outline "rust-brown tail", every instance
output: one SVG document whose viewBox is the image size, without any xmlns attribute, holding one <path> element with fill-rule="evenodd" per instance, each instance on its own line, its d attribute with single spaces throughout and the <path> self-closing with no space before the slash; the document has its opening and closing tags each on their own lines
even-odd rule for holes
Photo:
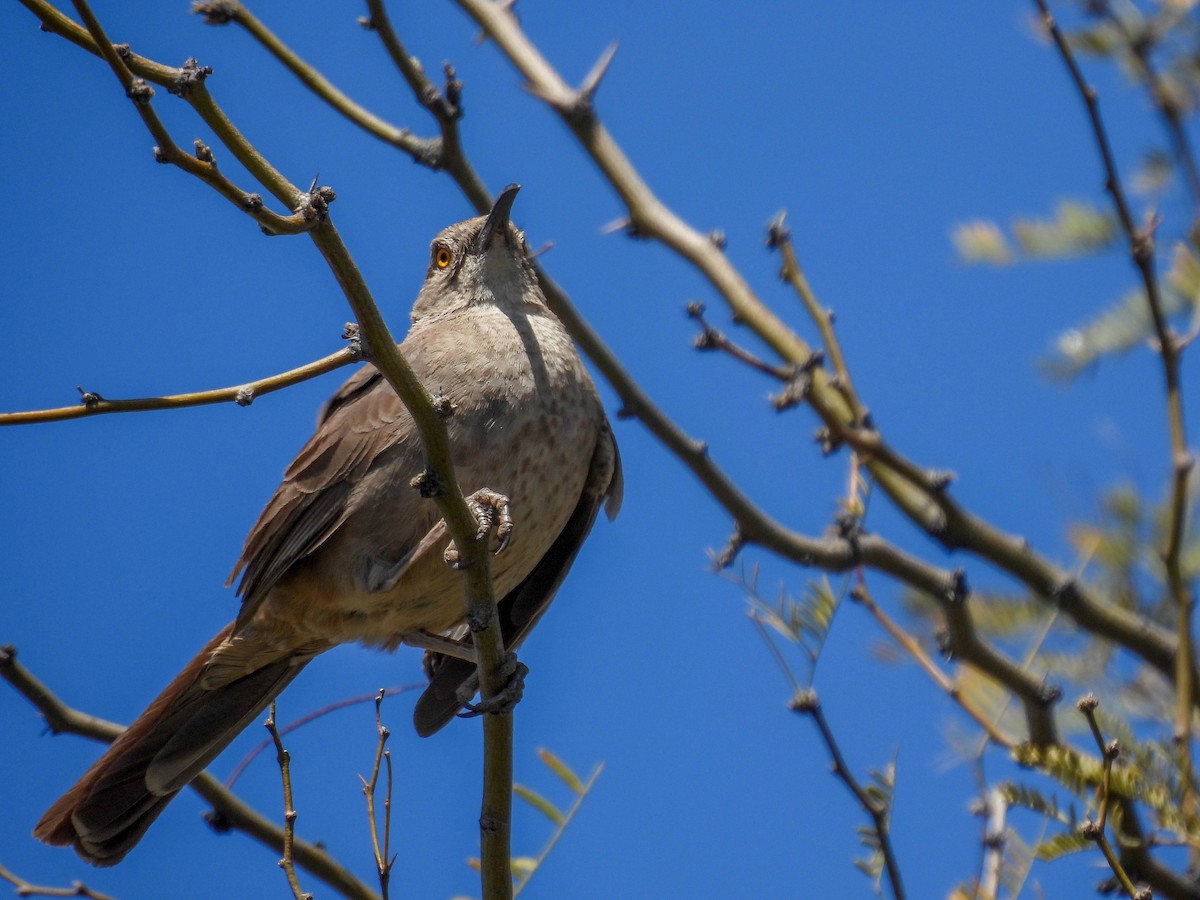
<svg viewBox="0 0 1200 900">
<path fill-rule="evenodd" d="M 85 774 L 43 816 L 32 833 L 48 845 L 73 846 L 82 858 L 97 866 L 115 865 L 133 848 L 171 799 L 238 735 L 298 673 L 310 656 L 277 660 L 234 681 L 209 690 L 201 686 L 200 678 L 213 651 L 232 634 L 232 623 L 216 635 Z"/>
</svg>

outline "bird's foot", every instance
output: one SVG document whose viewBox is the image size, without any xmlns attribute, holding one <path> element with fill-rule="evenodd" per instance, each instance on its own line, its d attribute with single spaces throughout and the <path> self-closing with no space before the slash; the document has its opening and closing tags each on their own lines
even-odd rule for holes
<svg viewBox="0 0 1200 900">
<path fill-rule="evenodd" d="M 504 495 L 487 488 L 483 488 L 466 497 L 466 503 L 477 521 L 477 529 L 474 539 L 478 541 L 485 540 L 494 529 L 499 542 L 494 553 L 498 554 L 504 551 L 510 543 L 514 527 L 509 498 Z M 444 553 L 445 562 L 450 566 L 457 569 L 462 567 L 460 550 L 452 542 Z"/>
<path fill-rule="evenodd" d="M 517 659 L 516 654 L 508 650 L 502 662 L 499 673 L 506 679 L 505 687 L 489 698 L 483 699 L 477 704 L 471 702 L 474 692 L 474 680 L 469 681 L 460 688 L 458 698 L 466 711 L 458 715 L 463 718 L 469 718 L 487 714 L 510 714 L 522 698 L 525 678 L 529 671 L 528 667 Z M 463 696 L 467 689 L 471 692 Z"/>
</svg>

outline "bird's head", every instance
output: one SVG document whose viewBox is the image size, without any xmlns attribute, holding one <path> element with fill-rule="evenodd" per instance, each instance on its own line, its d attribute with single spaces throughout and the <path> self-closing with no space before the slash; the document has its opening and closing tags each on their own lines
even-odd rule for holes
<svg viewBox="0 0 1200 900">
<path fill-rule="evenodd" d="M 433 240 L 424 284 L 413 307 L 412 318 L 414 322 L 473 305 L 490 304 L 515 311 L 524 303 L 539 302 L 541 295 L 529 258 L 524 234 L 510 222 L 511 207 L 521 186 L 512 183 L 500 193 L 488 215 L 476 217 L 444 228 Z"/>
</svg>

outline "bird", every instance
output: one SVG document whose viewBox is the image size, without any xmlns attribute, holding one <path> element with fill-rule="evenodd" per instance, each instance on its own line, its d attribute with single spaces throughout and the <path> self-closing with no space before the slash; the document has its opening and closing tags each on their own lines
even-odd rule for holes
<svg viewBox="0 0 1200 900">
<path fill-rule="evenodd" d="M 411 486 L 424 467 L 423 447 L 411 415 L 379 371 L 368 363 L 351 376 L 322 408 L 314 434 L 298 453 L 249 534 L 227 585 L 237 580 L 241 605 L 235 620 L 219 632 L 37 823 L 33 836 L 49 845 L 70 846 L 88 863 L 107 867 L 123 860 L 174 796 L 204 769 L 317 655 L 336 645 L 353 642 L 393 652 L 403 643 L 426 647 L 424 666 L 431 682 L 414 707 L 414 727 L 423 737 L 438 731 L 468 704 L 475 685 L 462 576 L 446 563 L 452 542 L 435 505 Z M 425 279 L 412 308 L 410 329 L 398 348 L 424 387 L 444 408 L 455 473 L 476 509 L 497 511 L 502 526 L 489 535 L 494 589 L 505 648 L 517 648 L 548 607 L 603 506 L 611 520 L 622 505 L 623 481 L 619 451 L 599 396 L 570 336 L 546 303 L 523 234 L 509 219 L 519 184 L 500 192 L 488 214 L 448 226 L 433 239 Z"/>
</svg>

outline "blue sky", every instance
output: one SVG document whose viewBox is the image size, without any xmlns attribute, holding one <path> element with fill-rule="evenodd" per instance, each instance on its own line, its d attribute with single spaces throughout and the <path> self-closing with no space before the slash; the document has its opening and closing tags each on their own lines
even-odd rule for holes
<svg viewBox="0 0 1200 900">
<path fill-rule="evenodd" d="M 1030 3 L 723 4 L 520 2 L 522 24 L 568 80 L 578 81 L 613 39 L 622 43 L 597 100 L 604 121 L 658 195 L 696 228 L 725 230 L 729 254 L 762 298 L 809 338 L 813 331 L 763 246 L 764 223 L 785 207 L 802 261 L 823 303 L 832 307 L 857 386 L 887 438 L 923 465 L 956 470 L 961 502 L 1068 564 L 1065 521 L 1091 514 L 1098 490 L 1126 479 L 1157 498 L 1168 462 L 1158 369 L 1141 350 L 1064 385 L 1045 381 L 1035 366 L 1056 336 L 1131 288 L 1134 274 L 1122 254 L 1000 270 L 959 264 L 948 235 L 964 219 L 1049 213 L 1063 196 L 1102 200 L 1102 178 L 1080 104 L 1056 55 L 1032 35 Z M 599 522 L 553 609 L 521 652 L 532 671 L 517 719 L 516 779 L 567 802 L 534 753 L 546 746 L 582 773 L 604 762 L 598 785 L 526 897 L 868 896 L 868 882 L 851 866 L 861 814 L 828 767 L 811 725 L 785 710 L 788 688 L 748 621 L 739 589 L 710 572 L 705 552 L 725 544 L 730 519 L 636 422 L 618 422 L 627 500 L 616 523 Z M 115 399 L 231 385 L 290 368 L 338 349 L 349 309 L 307 238 L 269 238 L 206 186 L 150 159 L 151 140 L 107 69 L 11 4 L 0 5 L 0 31 L 7 36 L 0 93 L 0 168 L 6 173 L 0 410 L 70 405 L 77 384 Z M 240 408 L 230 405 L 9 429 L 0 434 L 3 552 L 0 574 L 0 639 L 71 705 L 127 722 L 237 609 L 223 582 L 249 528 L 343 371 Z M 622 208 L 567 132 L 453 4 L 393 8 L 399 33 L 432 72 L 450 58 L 465 83 L 464 145 L 491 189 L 523 183 L 514 214 L 535 247 L 553 241 L 544 263 L 643 386 L 770 512 L 810 535 L 825 529 L 844 485 L 845 457 L 821 458 L 807 409 L 777 416 L 764 398 L 773 385 L 722 357 L 695 353 L 685 303 L 707 302 L 712 323 L 744 339 L 700 276 L 658 246 L 600 233 Z M 453 184 L 357 131 L 297 85 L 240 30 L 207 28 L 180 4 L 95 4 L 112 38 L 167 64 L 193 56 L 216 69 L 209 88 L 245 133 L 294 182 L 334 186 L 333 217 L 397 334 L 403 333 L 433 233 L 472 213 Z M 910 897 L 939 897 L 977 871 L 980 825 L 965 812 L 975 784 L 944 739 L 964 719 L 913 667 L 882 665 L 872 652 L 884 637 L 860 609 L 842 609 L 815 680 L 849 761 L 861 775 L 897 757 L 896 846 Z M 274 854 L 243 837 L 210 835 L 199 799 L 184 793 L 119 869 L 97 871 L 28 837 L 37 816 L 99 753 L 92 742 L 46 735 L 39 717 L 13 692 L 1 689 L 0 862 L 36 882 L 80 879 L 120 897 L 285 896 Z M 386 701 L 396 767 L 396 895 L 442 898 L 479 892 L 465 859 L 477 853 L 480 726 L 463 721 L 424 741 L 408 728 L 413 694 Z M 367 773 L 374 748 L 373 711 L 361 705 L 291 735 L 301 836 L 322 841 L 365 880 L 372 872 L 357 773 Z M 433 129 L 350 4 L 260 2 L 251 7 L 279 35 L 369 109 L 423 134 Z M 313 663 L 280 701 L 283 721 L 340 699 L 420 679 L 419 655 L 339 648 Z M 1143 98 L 1109 70 L 1090 65 L 1125 170 L 1160 132 Z M 869 523 L 943 566 L 965 564 L 975 585 L 1007 586 L 984 565 L 946 556 L 878 503 Z M 1034 870 L 1049 896 L 1063 896 L 1102 877 L 1087 857 Z M 264 755 L 238 785 L 261 811 L 280 809 L 277 772 Z M 160 90 L 155 106 L 180 144 L 211 136 L 186 106 Z M 749 552 L 765 590 L 801 590 L 812 573 Z M 544 819 L 518 805 L 513 850 L 535 854 L 549 832 Z M 254 727 L 213 766 L 223 777 L 261 736 Z M 876 598 L 896 611 L 898 589 L 872 575 Z M 246 177 L 213 141 L 221 165 L 241 184 Z"/>
</svg>

